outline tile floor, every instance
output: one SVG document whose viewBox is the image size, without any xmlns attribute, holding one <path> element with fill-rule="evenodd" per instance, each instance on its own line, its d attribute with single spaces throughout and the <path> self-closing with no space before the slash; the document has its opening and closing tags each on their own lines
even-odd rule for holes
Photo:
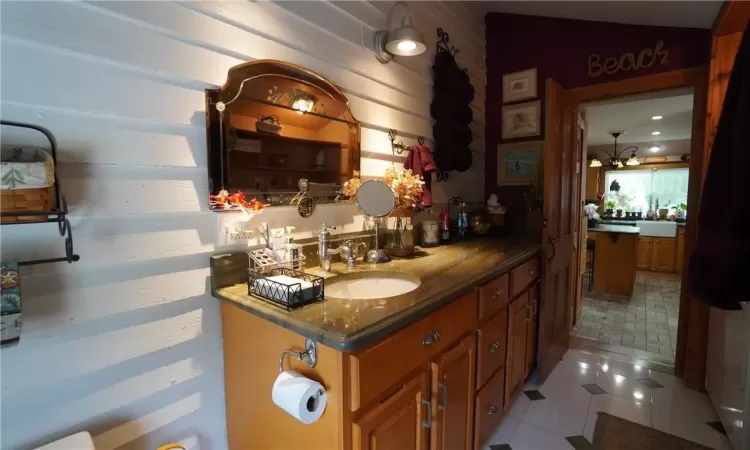
<svg viewBox="0 0 750 450">
<path fill-rule="evenodd" d="M 630 298 L 609 294 L 601 294 L 587 291 L 588 283 L 584 278 L 584 293 L 581 315 L 573 332 L 578 337 L 597 341 L 606 344 L 626 347 L 666 356 L 673 360 L 676 349 L 678 315 L 681 277 L 676 274 L 649 272 L 637 272 L 633 294 Z"/>
<path fill-rule="evenodd" d="M 718 450 L 731 450 L 731 445 L 717 424 L 718 418 L 707 395 L 687 389 L 673 376 L 613 359 L 610 354 L 571 349 L 542 385 L 527 383 L 524 393 L 517 397 L 502 424 L 481 450 L 581 450 L 590 448 L 598 412 L 602 411 Z"/>
</svg>

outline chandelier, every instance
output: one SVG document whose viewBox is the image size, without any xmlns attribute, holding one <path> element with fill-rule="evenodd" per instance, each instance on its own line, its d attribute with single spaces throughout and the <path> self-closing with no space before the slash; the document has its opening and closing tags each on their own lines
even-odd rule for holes
<svg viewBox="0 0 750 450">
<path fill-rule="evenodd" d="M 635 155 L 638 150 L 638 146 L 630 146 L 617 151 L 617 139 L 624 132 L 611 132 L 610 134 L 614 139 L 613 152 L 611 153 L 605 150 L 604 151 L 609 157 L 608 163 L 611 168 L 616 169 L 624 167 L 625 165 L 630 166 L 636 166 L 640 164 L 640 162 Z M 591 161 L 589 167 L 602 167 L 602 162 L 595 156 Z M 626 151 L 633 150 L 631 155 L 626 161 L 622 156 Z"/>
</svg>

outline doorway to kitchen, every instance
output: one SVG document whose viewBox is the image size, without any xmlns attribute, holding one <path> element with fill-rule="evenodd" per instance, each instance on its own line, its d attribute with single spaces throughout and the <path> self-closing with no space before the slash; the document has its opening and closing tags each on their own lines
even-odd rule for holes
<svg viewBox="0 0 750 450">
<path fill-rule="evenodd" d="M 580 299 L 577 303 L 573 333 L 578 345 L 624 354 L 668 370 L 673 370 L 677 348 L 681 279 L 684 259 L 685 235 L 694 101 L 692 87 L 624 97 L 580 105 L 585 121 L 585 143 L 586 165 L 581 178 L 584 205 L 581 226 L 580 257 Z"/>
</svg>

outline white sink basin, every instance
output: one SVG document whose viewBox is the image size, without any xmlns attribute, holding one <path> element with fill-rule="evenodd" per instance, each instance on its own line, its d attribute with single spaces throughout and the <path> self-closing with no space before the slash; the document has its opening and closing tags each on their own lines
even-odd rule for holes
<svg viewBox="0 0 750 450">
<path fill-rule="evenodd" d="M 646 237 L 676 237 L 677 225 L 675 222 L 661 221 L 636 221 L 636 226 L 640 228 L 640 235 Z"/>
<path fill-rule="evenodd" d="M 356 299 L 379 299 L 397 296 L 410 292 L 418 288 L 421 283 L 418 278 L 410 274 L 392 271 L 367 271 L 340 275 L 326 280 L 325 293 L 325 298 Z"/>
</svg>

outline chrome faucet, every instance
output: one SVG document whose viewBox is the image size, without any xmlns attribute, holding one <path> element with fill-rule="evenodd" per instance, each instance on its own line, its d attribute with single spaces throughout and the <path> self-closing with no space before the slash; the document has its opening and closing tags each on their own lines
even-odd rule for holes
<svg viewBox="0 0 750 450">
<path fill-rule="evenodd" d="M 331 265 L 331 255 L 339 254 L 342 250 L 342 246 L 336 249 L 329 248 L 331 235 L 329 231 L 331 229 L 336 229 L 336 226 L 330 226 L 324 223 L 321 226 L 319 237 L 318 253 L 320 264 L 324 271 L 329 272 Z"/>
<path fill-rule="evenodd" d="M 356 268 L 357 249 L 360 247 L 366 247 L 366 243 L 362 242 L 355 243 L 351 240 L 347 240 L 339 249 L 342 253 L 342 257 L 346 258 L 346 268 L 351 270 Z"/>
</svg>

